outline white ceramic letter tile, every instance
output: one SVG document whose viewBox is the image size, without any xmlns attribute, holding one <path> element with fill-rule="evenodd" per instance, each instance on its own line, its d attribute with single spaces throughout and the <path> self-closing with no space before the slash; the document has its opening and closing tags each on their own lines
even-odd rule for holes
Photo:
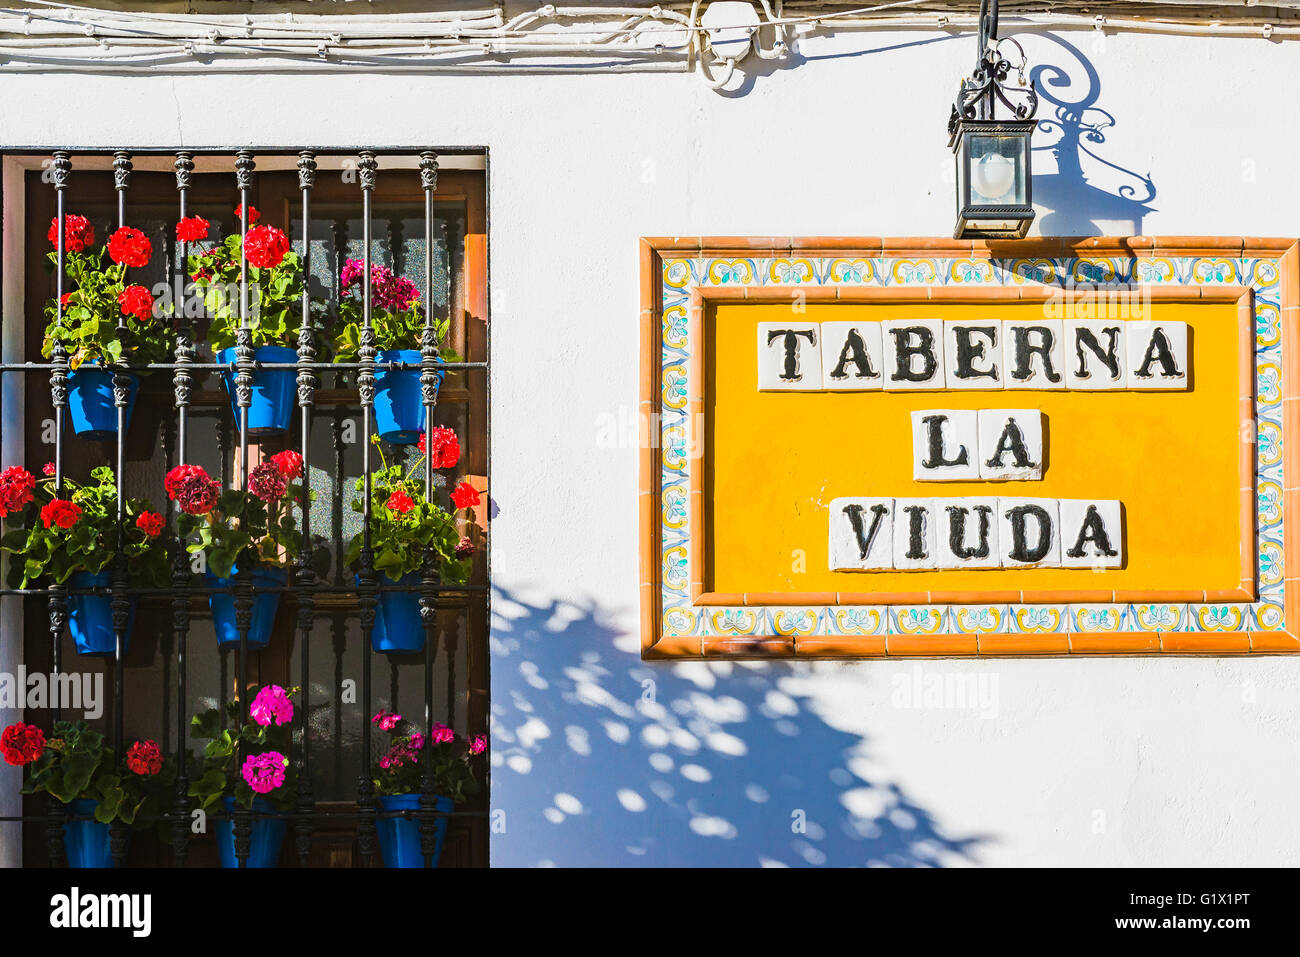
<svg viewBox="0 0 1300 957">
<path fill-rule="evenodd" d="M 1187 325 L 1183 322 L 1135 321 L 1128 323 L 1127 336 L 1128 388 L 1135 390 L 1182 390 L 1188 388 L 1190 355 Z"/>
<path fill-rule="evenodd" d="M 998 320 L 979 322 L 944 320 L 944 348 L 947 390 L 999 390 L 1003 388 L 1003 367 L 1002 322 Z"/>
<path fill-rule="evenodd" d="M 893 567 L 892 532 L 894 499 L 842 497 L 831 500 L 829 511 L 829 566 L 832 571 L 889 569 Z"/>
<path fill-rule="evenodd" d="M 845 391 L 879 390 L 884 383 L 881 327 L 879 322 L 826 322 L 821 324 L 821 337 L 823 384 L 824 390 Z"/>
<path fill-rule="evenodd" d="M 1058 319 L 1045 319 L 1030 323 L 1006 321 L 1003 327 L 1004 365 L 1004 388 L 1011 389 L 1060 390 L 1066 388 L 1063 341 L 1063 321 Z"/>
<path fill-rule="evenodd" d="M 934 569 L 937 565 L 936 542 L 936 519 L 933 499 L 900 498 L 895 500 L 893 555 L 895 568 L 903 570 Z"/>
<path fill-rule="evenodd" d="M 978 445 L 978 418 L 975 410 L 919 410 L 911 412 L 913 456 L 913 477 L 918 481 L 973 480 L 979 478 Z"/>
<path fill-rule="evenodd" d="M 1043 415 L 1038 409 L 985 409 L 978 412 L 979 476 L 982 480 L 1041 480 L 1043 473 Z"/>
<path fill-rule="evenodd" d="M 1064 358 L 1067 387 L 1072 390 L 1089 391 L 1117 390 L 1126 388 L 1127 351 L 1126 347 L 1128 322 L 1116 320 L 1069 319 L 1064 322 Z"/>
<path fill-rule="evenodd" d="M 821 347 L 820 324 L 813 322 L 758 322 L 758 387 L 760 391 L 820 391 L 822 387 Z"/>
<path fill-rule="evenodd" d="M 1059 504 L 1061 549 L 1061 566 L 1072 568 L 1121 568 L 1123 563 L 1123 520 L 1121 502 L 1114 500 L 1088 500 L 1062 499 Z"/>
<path fill-rule="evenodd" d="M 998 502 L 999 527 L 998 531 L 1000 564 L 1004 567 L 1060 567 L 1060 547 L 1058 503 L 1056 499 L 1029 498 L 1000 498 Z"/>
<path fill-rule="evenodd" d="M 936 390 L 945 388 L 943 336 L 943 322 L 938 319 L 919 319 L 915 320 L 885 320 L 881 325 L 885 383 L 884 388 L 892 391 L 915 390 Z"/>
<path fill-rule="evenodd" d="M 961 568 L 997 568 L 1000 563 L 998 543 L 998 499 L 990 497 L 936 498 L 935 507 L 938 513 L 937 534 L 938 567 L 950 569 Z"/>
</svg>

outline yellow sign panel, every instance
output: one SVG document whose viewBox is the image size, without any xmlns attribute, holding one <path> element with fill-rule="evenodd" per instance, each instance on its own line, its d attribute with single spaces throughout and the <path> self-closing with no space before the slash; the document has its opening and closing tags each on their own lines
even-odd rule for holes
<svg viewBox="0 0 1300 957">
<path fill-rule="evenodd" d="M 1300 428 L 1300 243 L 1234 238 L 1027 240 L 986 246 L 938 239 L 676 239 L 642 241 L 642 409 L 648 430 L 640 475 L 642 652 L 647 658 L 1300 653 L 1300 549 L 1300 444 L 1290 441 Z"/>
<path fill-rule="evenodd" d="M 804 596 L 831 593 L 860 602 L 902 600 L 976 600 L 979 594 L 1038 592 L 1060 601 L 1087 601 L 1115 591 L 1171 598 L 1204 591 L 1229 593 L 1241 584 L 1243 521 L 1242 443 L 1254 440 L 1242 419 L 1239 309 L 1234 301 L 1147 301 L 1142 319 L 1188 326 L 1190 388 L 1171 391 L 960 390 L 918 391 L 760 391 L 755 349 L 760 324 L 952 320 L 973 323 L 1043 321 L 1045 303 L 1008 300 L 961 302 L 810 302 L 793 314 L 791 303 L 736 300 L 710 303 L 704 312 L 704 470 L 703 588 L 706 593 Z M 829 508 L 835 498 L 954 498 L 971 496 L 1047 499 L 1120 500 L 1124 507 L 1122 568 L 1017 568 L 833 571 L 828 553 Z M 977 410 L 1002 408 L 1041 410 L 1043 421 L 1043 474 L 1037 481 L 917 481 L 913 472 L 913 413 L 923 410 Z M 1066 540 L 1079 530 L 1061 529 Z"/>
</svg>

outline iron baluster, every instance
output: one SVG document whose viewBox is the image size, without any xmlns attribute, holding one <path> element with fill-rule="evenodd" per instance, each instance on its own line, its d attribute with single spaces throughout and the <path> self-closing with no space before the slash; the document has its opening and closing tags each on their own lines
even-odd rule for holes
<svg viewBox="0 0 1300 957">
<path fill-rule="evenodd" d="M 375 334 L 372 324 L 372 195 L 376 181 L 377 162 L 373 151 L 361 151 L 358 164 L 363 206 L 363 323 L 359 339 L 358 358 L 361 364 L 357 379 L 359 398 L 363 414 L 363 542 L 360 555 L 359 584 L 359 612 L 362 635 L 363 675 L 363 696 L 362 769 L 358 784 L 358 843 L 364 866 L 370 866 L 376 851 L 376 810 L 370 771 L 371 749 L 371 684 L 372 656 L 371 637 L 375 621 L 376 585 L 371 536 L 371 501 L 372 487 L 370 441 L 373 426 Z"/>
<path fill-rule="evenodd" d="M 55 151 L 51 171 L 56 192 L 56 323 L 62 327 L 66 260 L 66 193 L 72 168 L 70 154 L 64 151 Z M 69 360 L 61 341 L 56 340 L 52 350 L 53 369 L 50 380 L 51 396 L 55 419 L 55 495 L 61 498 L 63 487 L 62 441 L 64 429 L 65 410 L 68 404 L 68 382 Z M 61 639 L 67 620 L 67 587 L 54 582 L 51 586 L 48 607 L 52 649 L 52 682 L 57 682 L 61 669 Z M 66 807 L 58 800 L 48 800 L 47 842 L 50 864 L 54 867 L 64 867 L 63 820 L 66 816 Z M 61 699 L 55 698 L 52 719 L 57 722 L 62 718 Z"/>
<path fill-rule="evenodd" d="M 311 237 L 310 226 L 310 199 L 315 180 L 317 164 L 313 153 L 306 151 L 299 153 L 298 167 L 301 194 L 303 247 L 302 268 L 304 280 L 298 347 L 297 391 L 301 417 L 301 444 L 303 497 L 301 503 L 302 525 L 302 545 L 297 571 L 298 624 L 301 634 L 301 700 L 299 709 L 301 734 L 295 841 L 300 864 L 304 867 L 309 866 L 314 804 L 310 773 L 309 744 L 310 637 L 313 620 L 315 576 L 313 560 L 314 552 L 310 519 L 311 495 L 310 472 L 310 446 L 314 399 L 318 381 L 310 364 L 315 361 L 317 353 L 310 311 Z"/>
<path fill-rule="evenodd" d="M 245 247 L 250 219 L 250 199 L 255 163 L 251 151 L 239 150 L 236 160 L 236 176 L 240 199 L 240 228 L 241 232 L 239 280 L 240 324 L 236 340 L 236 388 L 240 450 L 239 473 L 239 489 L 246 493 L 248 488 L 248 421 L 254 370 L 254 352 L 249 322 L 248 267 Z M 249 549 L 238 557 L 234 601 L 235 621 L 239 639 L 237 680 L 239 709 L 238 724 L 242 728 L 248 713 L 248 634 L 251 624 L 253 600 L 252 571 L 253 554 Z M 245 808 L 236 808 L 234 824 L 234 844 L 239 867 L 244 868 L 250 848 L 250 812 Z M 237 764 L 243 757 L 242 744 L 237 751 Z"/>
<path fill-rule="evenodd" d="M 190 803 L 188 794 L 187 757 L 187 640 L 190 623 L 190 601 L 188 590 L 192 575 L 184 542 L 176 541 L 172 567 L 173 601 L 173 626 L 176 644 L 178 694 L 176 718 L 177 722 L 176 777 L 172 809 L 171 833 L 174 864 L 179 867 L 184 865 L 187 855 L 189 839 L 188 819 Z M 193 379 L 188 367 L 193 360 L 195 352 L 185 293 L 187 273 L 187 244 L 178 238 L 176 260 L 178 267 L 173 298 L 177 323 L 173 385 L 177 422 L 176 465 L 186 464 L 189 408 L 192 396 Z M 174 165 L 179 201 L 179 219 L 188 217 L 188 194 L 192 184 L 193 158 L 189 152 L 178 152 Z"/>
<path fill-rule="evenodd" d="M 437 599 L 440 580 L 439 560 L 436 548 L 430 546 L 426 551 L 422 570 L 420 612 L 425 634 L 424 679 L 424 721 L 425 743 L 419 802 L 420 811 L 419 822 L 421 849 L 427 867 L 431 867 L 436 847 L 435 786 L 431 729 L 433 709 L 433 665 L 436 654 Z M 424 488 L 426 501 L 433 501 L 432 457 L 434 444 L 431 438 L 439 383 L 437 372 L 438 356 L 438 337 L 433 315 L 433 199 L 437 184 L 438 163 L 435 153 L 426 151 L 420 155 L 420 176 L 424 197 L 425 241 L 425 280 L 424 325 L 421 336 L 421 389 L 424 408 L 424 428 L 426 439 Z"/>
<path fill-rule="evenodd" d="M 117 427 L 115 472 L 116 486 L 116 548 L 111 575 L 111 615 L 115 641 L 113 710 L 114 726 L 114 750 L 117 760 L 124 760 L 126 747 L 123 706 L 125 637 L 129 621 L 129 608 L 125 530 L 126 517 L 124 473 L 125 469 L 125 436 L 127 425 L 127 405 L 130 395 L 131 380 L 124 353 L 116 364 L 112 382 Z M 123 149 L 115 152 L 113 162 L 119 230 L 126 227 L 126 197 L 132 170 L 131 154 Z M 123 865 L 126 851 L 126 828 L 122 822 L 115 820 L 110 828 L 110 850 L 114 866 Z M 117 333 L 119 342 L 125 342 L 129 334 L 124 313 L 119 315 Z"/>
</svg>

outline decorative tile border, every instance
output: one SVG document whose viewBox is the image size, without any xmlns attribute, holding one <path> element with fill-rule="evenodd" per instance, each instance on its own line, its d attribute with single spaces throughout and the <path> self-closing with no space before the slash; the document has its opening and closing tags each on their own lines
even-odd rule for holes
<svg viewBox="0 0 1300 957">
<path fill-rule="evenodd" d="M 1093 654 L 1300 652 L 1300 641 L 1286 625 L 1300 622 L 1300 581 L 1286 562 L 1287 542 L 1300 532 L 1300 488 L 1288 488 L 1283 477 L 1300 474 L 1300 443 L 1283 444 L 1283 435 L 1294 432 L 1300 343 L 1300 251 L 1292 240 L 1133 237 L 1113 239 L 1052 239 L 986 244 L 936 239 L 655 239 L 642 241 L 642 412 L 653 425 L 641 469 L 642 646 L 645 657 Z M 983 295 L 1032 298 L 1054 290 L 1096 285 L 1099 292 L 1138 283 L 1181 297 L 1245 293 L 1241 301 L 1254 338 L 1254 359 L 1242 378 L 1253 378 L 1254 452 L 1242 467 L 1253 474 L 1256 553 L 1243 570 L 1243 590 L 1216 595 L 1187 593 L 1181 600 L 1063 604 L 1024 602 L 932 605 L 923 594 L 897 604 L 838 604 L 835 594 L 807 604 L 789 604 L 790 596 L 705 595 L 692 570 L 692 528 L 700 526 L 702 492 L 691 483 L 691 438 L 702 396 L 698 299 L 743 298 L 767 287 L 797 288 L 809 299 L 853 299 L 855 291 L 870 291 L 871 297 L 929 298 L 932 290 L 949 290 L 964 299 Z"/>
</svg>

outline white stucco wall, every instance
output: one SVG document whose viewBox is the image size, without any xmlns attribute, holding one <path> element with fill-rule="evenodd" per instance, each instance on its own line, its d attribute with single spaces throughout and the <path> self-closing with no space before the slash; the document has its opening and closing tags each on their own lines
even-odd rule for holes
<svg viewBox="0 0 1300 957">
<path fill-rule="evenodd" d="M 492 677 L 496 865 L 942 862 L 952 864 L 1292 864 L 1300 862 L 1300 819 L 1292 812 L 1300 771 L 1293 759 L 1300 663 L 1291 659 L 1057 660 L 675 665 L 641 663 L 637 653 L 637 453 L 633 444 L 602 442 L 603 416 L 632 420 L 638 398 L 638 237 L 644 235 L 949 235 L 953 206 L 944 128 L 957 78 L 973 61 L 972 38 L 904 31 L 805 41 L 797 65 L 776 65 L 737 95 L 723 97 L 687 75 L 472 76 L 0 76 L 5 106 L 0 145 L 62 144 L 88 147 L 322 143 L 486 144 L 490 149 L 493 402 L 493 576 L 496 585 Z M 1060 101 L 1087 99 L 1115 119 L 1094 154 L 1151 178 L 1157 191 L 1145 213 L 1114 195 L 1134 178 L 1096 166 L 1087 185 L 1053 173 L 1049 155 L 1037 154 L 1039 223 L 1046 234 L 1300 234 L 1300 195 L 1294 176 L 1300 129 L 1294 118 L 1300 44 L 1066 32 L 1027 41 L 1031 63 L 1055 65 L 1071 83 L 1044 89 Z M 980 677 L 989 700 L 976 709 L 905 707 L 902 690 L 930 675 Z"/>
</svg>

